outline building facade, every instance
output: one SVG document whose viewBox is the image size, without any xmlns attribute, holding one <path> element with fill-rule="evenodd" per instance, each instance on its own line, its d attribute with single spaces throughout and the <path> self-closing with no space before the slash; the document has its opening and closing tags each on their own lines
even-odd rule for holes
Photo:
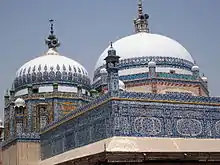
<svg viewBox="0 0 220 165">
<path fill-rule="evenodd" d="M 48 124 L 58 120 L 78 107 L 90 101 L 91 99 L 88 94 L 91 87 L 87 71 L 82 65 L 75 61 L 59 54 L 57 49 L 60 45 L 58 39 L 54 33 L 53 22 L 51 19 L 51 30 L 45 44 L 48 46 L 48 51 L 42 55 L 26 63 L 18 70 L 12 87 L 9 92 L 7 91 L 5 96 L 4 123 L 4 140 L 2 149 L 3 151 L 4 164 L 8 164 L 6 162 L 10 162 L 9 164 L 21 164 L 27 161 L 37 161 L 41 156 L 36 152 L 40 150 L 39 146 L 40 138 L 39 134 L 41 129 L 48 125 Z M 32 154 L 29 157 L 24 159 L 28 154 Z M 35 152 L 32 152 L 33 148 Z"/>
</svg>

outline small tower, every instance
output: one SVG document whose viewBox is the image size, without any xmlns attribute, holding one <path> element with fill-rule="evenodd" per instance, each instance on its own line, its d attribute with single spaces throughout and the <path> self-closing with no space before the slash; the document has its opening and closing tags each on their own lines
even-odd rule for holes
<svg viewBox="0 0 220 165">
<path fill-rule="evenodd" d="M 104 59 L 106 62 L 106 69 L 108 73 L 107 81 L 108 87 L 108 92 L 109 92 L 114 95 L 118 95 L 117 94 L 119 90 L 119 77 L 118 72 L 119 68 L 118 67 L 119 59 L 120 57 L 116 55 L 116 51 L 113 47 L 111 42 L 110 50 L 109 48 L 108 52 L 108 56 Z"/>
<path fill-rule="evenodd" d="M 21 98 L 17 98 L 15 101 L 14 112 L 15 110 L 14 118 L 15 116 L 15 126 L 16 124 L 15 130 L 17 135 L 21 135 L 25 130 L 26 124 L 26 120 L 27 122 L 26 115 L 27 117 L 25 110 L 26 112 L 26 107 L 25 109 L 26 105 L 25 100 L 24 100 Z"/>
<path fill-rule="evenodd" d="M 14 98 L 15 91 L 14 86 L 13 84 L 12 87 L 10 90 L 10 94 L 11 98 Z"/>
<path fill-rule="evenodd" d="M 151 78 L 155 78 L 156 76 L 156 63 L 152 61 L 151 60 L 148 64 L 149 72 L 149 77 Z"/>
<path fill-rule="evenodd" d="M 143 11 L 143 9 L 142 0 L 139 0 L 138 7 L 138 15 L 136 19 L 134 21 L 135 31 L 136 33 L 143 32 L 147 32 L 147 33 L 149 32 L 148 23 L 149 16 L 148 14 L 144 14 Z"/>
<path fill-rule="evenodd" d="M 4 98 L 5 106 L 7 106 L 8 105 L 10 96 L 9 97 L 9 92 L 10 91 L 6 90 Z"/>
<path fill-rule="evenodd" d="M 192 70 L 193 76 L 196 78 L 194 79 L 199 79 L 200 75 L 200 74 L 199 70 L 200 72 L 199 66 L 195 65 L 194 65 L 191 70 Z"/>
<path fill-rule="evenodd" d="M 203 73 L 201 78 L 205 84 L 208 89 L 208 78 L 203 74 L 205 73 Z"/>
</svg>

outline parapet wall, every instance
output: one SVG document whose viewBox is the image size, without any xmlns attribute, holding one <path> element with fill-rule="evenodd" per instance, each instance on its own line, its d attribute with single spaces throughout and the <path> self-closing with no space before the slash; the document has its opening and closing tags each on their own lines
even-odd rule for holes
<svg viewBox="0 0 220 165">
<path fill-rule="evenodd" d="M 208 97 L 198 97 L 182 94 L 155 94 L 127 92 L 122 92 L 116 97 L 112 97 L 108 94 L 83 107 L 81 107 L 74 112 L 59 121 L 54 123 L 44 130 L 41 135 L 41 144 L 42 160 L 78 147 L 84 146 L 91 143 L 114 136 L 147 137 L 159 137 L 182 138 L 203 138 L 207 139 L 216 138 L 220 138 L 220 98 Z"/>
</svg>

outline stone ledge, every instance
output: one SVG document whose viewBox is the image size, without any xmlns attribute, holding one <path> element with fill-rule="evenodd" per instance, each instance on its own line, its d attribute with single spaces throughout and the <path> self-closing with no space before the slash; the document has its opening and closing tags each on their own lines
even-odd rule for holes
<svg viewBox="0 0 220 165">
<path fill-rule="evenodd" d="M 93 155 L 104 153 L 110 153 L 119 155 L 124 154 L 129 155 L 129 153 L 133 155 L 136 154 L 141 154 L 143 159 L 143 154 L 150 155 L 154 156 L 156 160 L 158 154 L 170 157 L 170 155 L 174 155 L 172 157 L 176 159 L 180 157 L 181 159 L 188 156 L 192 156 L 195 160 L 195 158 L 200 160 L 198 161 L 205 161 L 211 155 L 215 155 L 214 159 L 217 161 L 217 158 L 220 158 L 220 139 L 209 139 L 177 138 L 156 138 L 134 137 L 113 137 L 101 141 L 77 148 L 44 160 L 40 162 L 40 165 L 52 165 L 75 160 Z M 191 152 L 193 154 L 187 154 Z"/>
</svg>

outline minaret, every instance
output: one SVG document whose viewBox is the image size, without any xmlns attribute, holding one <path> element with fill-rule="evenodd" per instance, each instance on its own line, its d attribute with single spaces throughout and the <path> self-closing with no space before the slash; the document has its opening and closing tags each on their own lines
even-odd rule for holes
<svg viewBox="0 0 220 165">
<path fill-rule="evenodd" d="M 10 99 L 8 88 L 5 93 L 4 99 L 5 105 L 6 106 L 7 106 L 9 102 L 9 97 Z"/>
<path fill-rule="evenodd" d="M 143 14 L 143 9 L 142 0 L 139 0 L 138 5 L 138 15 L 136 19 L 134 21 L 135 31 L 136 33 L 143 32 L 147 32 L 148 34 L 149 30 L 148 25 L 148 21 L 149 15 L 147 14 Z"/>
<path fill-rule="evenodd" d="M 200 69 L 199 66 L 195 65 L 194 65 L 191 70 L 192 70 L 193 76 L 196 77 L 194 78 L 198 80 L 200 77 L 200 71 L 199 73 Z"/>
<path fill-rule="evenodd" d="M 14 85 L 13 83 L 11 90 L 10 88 L 10 94 L 11 98 L 15 98 L 14 97 L 15 92 Z"/>
<path fill-rule="evenodd" d="M 107 80 L 108 88 L 108 92 L 109 92 L 114 95 L 118 95 L 117 94 L 119 90 L 119 77 L 118 72 L 119 68 L 118 67 L 119 59 L 120 57 L 116 55 L 116 51 L 113 47 L 111 42 L 110 50 L 109 48 L 108 52 L 108 56 L 104 59 L 106 62 L 106 68 L 108 75 Z"/>
<path fill-rule="evenodd" d="M 155 78 L 156 76 L 156 63 L 152 61 L 151 60 L 148 64 L 149 72 L 149 78 Z"/>
<path fill-rule="evenodd" d="M 53 49 L 56 50 L 56 48 L 60 46 L 60 43 L 57 37 L 56 36 L 55 34 L 54 36 L 54 23 L 53 25 L 54 20 L 50 19 L 52 20 L 49 20 L 50 24 L 50 33 L 48 37 L 45 42 L 48 46 L 49 49 Z"/>
</svg>

